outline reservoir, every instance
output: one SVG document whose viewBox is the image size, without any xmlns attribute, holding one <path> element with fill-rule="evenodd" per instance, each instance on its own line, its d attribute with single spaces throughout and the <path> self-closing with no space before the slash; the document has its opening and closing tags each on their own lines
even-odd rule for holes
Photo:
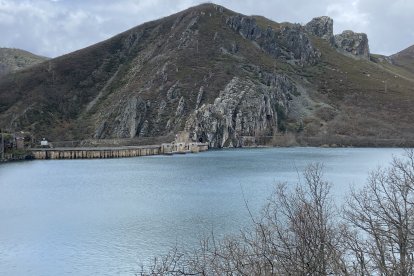
<svg viewBox="0 0 414 276">
<path fill-rule="evenodd" d="M 236 149 L 209 151 L 204 153 L 168 156 L 151 156 L 114 159 L 70 160 L 42 160 L 0 164 L 0 275 L 134 275 L 140 270 L 140 266 L 155 256 L 166 253 L 173 246 L 192 249 L 200 239 L 212 233 L 217 237 L 234 234 L 251 224 L 246 204 L 256 216 L 272 193 L 274 185 L 284 181 L 294 186 L 306 165 L 312 162 L 324 163 L 326 179 L 332 183 L 332 194 L 338 204 L 344 201 L 345 195 L 351 186 L 360 187 L 365 183 L 369 172 L 380 166 L 387 166 L 394 156 L 399 157 L 405 152 L 401 149 L 339 148 L 259 148 L 255 149 Z"/>
</svg>

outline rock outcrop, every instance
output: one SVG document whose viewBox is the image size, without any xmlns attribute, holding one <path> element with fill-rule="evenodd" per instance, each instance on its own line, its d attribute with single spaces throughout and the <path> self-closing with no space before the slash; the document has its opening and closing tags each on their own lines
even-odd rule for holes
<svg viewBox="0 0 414 276">
<path fill-rule="evenodd" d="M 243 145 L 245 137 L 264 136 L 271 136 L 278 132 L 283 128 L 282 123 L 289 111 L 289 103 L 296 88 L 290 80 L 283 76 L 270 74 L 263 74 L 263 81 L 269 84 L 257 83 L 250 80 L 244 80 L 236 77 L 231 80 L 212 104 L 205 104 L 195 110 L 186 123 L 185 129 L 191 134 L 191 138 L 195 141 L 209 142 L 210 147 L 238 147 Z"/>
<path fill-rule="evenodd" d="M 335 41 L 333 31 L 333 19 L 327 16 L 322 16 L 314 18 L 308 23 L 305 26 L 306 31 L 316 36 L 324 39 L 328 41 L 331 45 L 335 45 Z"/>
<path fill-rule="evenodd" d="M 124 103 L 124 110 L 119 110 L 119 115 L 115 119 L 115 127 L 111 130 L 106 127 L 108 124 L 106 120 L 99 126 L 95 133 L 95 137 L 98 138 L 104 137 L 109 133 L 114 134 L 118 137 L 127 138 L 133 138 L 133 137 L 145 134 L 148 123 L 145 119 L 147 111 L 147 103 L 138 97 L 133 97 Z"/>
<path fill-rule="evenodd" d="M 305 26 L 306 31 L 311 34 L 321 38 L 328 41 L 332 46 L 337 48 L 341 53 L 354 57 L 370 60 L 370 54 L 367 35 L 363 33 L 356 33 L 352 31 L 348 30 L 344 31 L 340 34 L 334 35 L 333 32 L 333 19 L 327 16 L 323 16 L 314 18 L 308 23 Z"/>
<path fill-rule="evenodd" d="M 341 34 L 335 35 L 335 44 L 338 49 L 343 52 L 347 54 L 351 54 L 352 56 L 365 59 L 369 59 L 370 55 L 368 40 L 366 33 L 356 33 L 349 30 L 345 30 Z"/>
<path fill-rule="evenodd" d="M 281 58 L 299 65 L 310 64 L 316 64 L 320 56 L 320 52 L 315 48 L 313 46 L 309 38 L 303 29 L 303 27 L 298 24 L 287 24 L 279 29 L 276 30 L 270 27 L 270 26 L 266 29 L 259 27 L 254 18 L 238 15 L 227 18 L 226 24 L 245 38 L 255 42 L 263 50 L 275 58 Z"/>
</svg>

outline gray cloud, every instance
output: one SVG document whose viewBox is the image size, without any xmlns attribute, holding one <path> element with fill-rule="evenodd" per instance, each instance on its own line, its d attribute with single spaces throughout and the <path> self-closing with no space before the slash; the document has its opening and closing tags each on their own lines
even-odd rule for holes
<svg viewBox="0 0 414 276">
<path fill-rule="evenodd" d="M 53 57 L 79 49 L 103 40 L 142 23 L 168 15 L 206 1 L 194 0 L 120 0 L 116 1 L 100 0 L 0 0 L 0 46 L 20 48 L 42 55 Z M 325 15 L 331 16 L 335 21 L 334 32 L 339 33 L 346 29 L 367 33 L 370 41 L 370 47 L 372 52 L 389 55 L 414 44 L 414 31 L 411 23 L 414 12 L 414 1 L 402 0 L 338 0 L 334 1 L 326 0 L 313 1 L 299 0 L 276 0 L 272 1 L 264 0 L 217 0 L 216 3 L 241 13 L 262 15 L 279 22 L 286 21 L 304 24 L 316 16 Z"/>
</svg>

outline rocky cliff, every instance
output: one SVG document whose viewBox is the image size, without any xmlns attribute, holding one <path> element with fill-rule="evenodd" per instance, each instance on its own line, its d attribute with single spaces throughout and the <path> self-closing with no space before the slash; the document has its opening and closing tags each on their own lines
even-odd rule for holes
<svg viewBox="0 0 414 276">
<path fill-rule="evenodd" d="M 205 104 L 195 110 L 186 122 L 185 130 L 189 132 L 193 141 L 208 141 L 211 147 L 238 147 L 243 146 L 245 137 L 266 136 L 271 136 L 279 132 L 285 130 L 283 123 L 290 109 L 289 103 L 296 93 L 296 87 L 289 79 L 281 75 L 274 75 L 266 74 L 256 83 L 250 80 L 243 80 L 236 77 L 231 80 L 220 93 L 213 103 Z"/>
<path fill-rule="evenodd" d="M 183 130 L 189 132 L 193 140 L 207 142 L 213 147 L 240 146 L 252 141 L 259 141 L 261 137 L 271 138 L 275 143 L 287 136 L 298 142 L 326 143 L 328 137 L 339 137 L 344 142 L 347 138 L 380 139 L 408 139 L 414 133 L 411 122 L 414 112 L 409 103 L 413 97 L 411 73 L 404 78 L 396 78 L 394 64 L 384 69 L 369 60 L 368 41 L 364 35 L 347 32 L 334 38 L 337 46 L 333 45 L 332 19 L 325 17 L 316 18 L 306 25 L 274 22 L 263 17 L 242 15 L 213 4 L 204 4 L 170 16 L 138 26 L 101 43 L 0 78 L 0 127 L 15 130 L 28 130 L 40 137 L 47 137 L 51 140 L 75 140 L 92 138 L 107 139 L 142 139 L 160 142 L 162 137 L 170 137 Z M 387 94 L 383 91 L 387 79 Z M 350 56 L 365 57 L 359 60 Z"/>
<path fill-rule="evenodd" d="M 338 49 L 348 54 L 348 53 L 356 57 L 360 58 L 369 59 L 370 54 L 367 35 L 363 33 L 356 33 L 347 29 L 340 34 L 335 35 L 335 44 Z"/>
<path fill-rule="evenodd" d="M 332 45 L 335 45 L 335 41 L 333 31 L 333 19 L 327 16 L 320 16 L 322 17 L 317 17 L 313 19 L 308 23 L 305 26 L 306 31 L 316 36 L 326 40 Z"/>
<path fill-rule="evenodd" d="M 238 15 L 227 18 L 226 22 L 234 31 L 238 32 L 241 36 L 254 42 L 264 51 L 273 57 L 290 61 L 299 65 L 310 64 L 315 64 L 318 60 L 320 53 L 317 49 L 314 48 L 307 34 L 303 31 L 303 27 L 298 24 L 290 24 L 275 30 L 269 26 L 265 29 L 260 28 L 256 23 L 254 18 Z"/>
</svg>

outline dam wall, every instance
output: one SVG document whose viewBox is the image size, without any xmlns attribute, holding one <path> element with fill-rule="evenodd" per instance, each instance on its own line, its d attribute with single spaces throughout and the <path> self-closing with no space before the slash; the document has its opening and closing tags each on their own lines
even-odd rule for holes
<svg viewBox="0 0 414 276">
<path fill-rule="evenodd" d="M 35 148 L 30 150 L 34 159 L 100 159 L 113 158 L 132 157 L 181 153 L 194 153 L 208 150 L 208 144 L 204 143 L 191 143 L 187 144 L 181 143 L 168 143 L 168 144 L 144 146 L 113 147 L 91 147 L 57 148 Z"/>
</svg>

